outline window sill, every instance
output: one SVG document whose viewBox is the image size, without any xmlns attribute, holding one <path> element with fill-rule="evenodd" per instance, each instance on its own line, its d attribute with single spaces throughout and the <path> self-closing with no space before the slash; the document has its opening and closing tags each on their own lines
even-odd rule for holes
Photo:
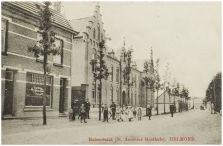
<svg viewBox="0 0 223 146">
<path fill-rule="evenodd" d="M 59 67 L 63 67 L 62 64 L 54 63 L 53 64 L 53 65 Z"/>
<path fill-rule="evenodd" d="M 36 62 L 43 63 L 43 60 L 41 59 L 36 59 Z M 45 63 L 48 64 L 48 62 Z"/>
<path fill-rule="evenodd" d="M 42 106 L 40 107 L 26 107 L 22 110 L 25 112 L 36 112 L 43 111 L 43 107 Z M 52 111 L 54 110 L 49 107 L 46 107 L 46 111 Z"/>
</svg>

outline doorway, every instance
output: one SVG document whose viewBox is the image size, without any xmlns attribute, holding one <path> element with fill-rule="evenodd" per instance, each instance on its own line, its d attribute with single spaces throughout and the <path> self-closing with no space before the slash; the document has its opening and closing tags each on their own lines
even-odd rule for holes
<svg viewBox="0 0 223 146">
<path fill-rule="evenodd" d="M 64 111 L 64 100 L 65 86 L 65 79 L 61 78 L 60 81 L 60 94 L 59 107 L 59 113 L 63 113 Z"/>
<path fill-rule="evenodd" d="M 6 74 L 5 87 L 5 92 L 4 107 L 4 115 L 10 115 L 8 114 L 12 115 L 13 105 L 13 100 L 14 84 L 14 72 L 11 70 L 6 70 Z"/>
<path fill-rule="evenodd" d="M 122 107 L 125 103 L 126 105 L 126 94 L 124 90 L 122 93 Z"/>
</svg>

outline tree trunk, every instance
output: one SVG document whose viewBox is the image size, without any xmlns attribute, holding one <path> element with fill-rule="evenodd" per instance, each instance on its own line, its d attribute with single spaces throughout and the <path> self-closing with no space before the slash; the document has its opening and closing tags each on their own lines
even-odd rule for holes
<svg viewBox="0 0 223 146">
<path fill-rule="evenodd" d="M 147 103 L 147 86 L 145 87 L 146 91 L 146 116 L 148 116 Z"/>
<path fill-rule="evenodd" d="M 46 119 L 46 70 L 47 56 L 46 49 L 48 48 L 44 48 L 44 60 L 43 64 L 44 74 L 44 85 L 43 100 L 43 125 L 46 125 L 47 124 Z"/>
<path fill-rule="evenodd" d="M 100 78 L 100 86 L 99 99 L 99 120 L 101 120 L 101 93 L 102 89 L 101 80 Z"/>
</svg>

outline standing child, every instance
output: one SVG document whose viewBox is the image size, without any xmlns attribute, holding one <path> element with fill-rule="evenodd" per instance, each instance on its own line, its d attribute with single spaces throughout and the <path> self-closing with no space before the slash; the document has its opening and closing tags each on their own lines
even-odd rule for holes
<svg viewBox="0 0 223 146">
<path fill-rule="evenodd" d="M 141 107 L 139 107 L 137 111 L 138 122 L 140 120 L 141 122 L 142 112 Z"/>
<path fill-rule="evenodd" d="M 88 123 L 85 121 L 86 117 L 86 109 L 83 103 L 80 109 L 81 117 L 81 124 L 82 122 L 82 118 L 83 120 L 84 118 L 84 123 Z"/>
<path fill-rule="evenodd" d="M 133 107 L 133 113 L 135 119 L 136 117 L 136 109 L 137 108 Z"/>
<path fill-rule="evenodd" d="M 105 104 L 103 109 L 104 121 L 103 121 L 104 123 L 106 119 L 108 123 L 108 108 L 107 104 Z"/>
<path fill-rule="evenodd" d="M 129 121 L 130 123 L 133 118 L 133 110 L 131 106 L 129 106 L 127 110 L 127 112 Z"/>
<path fill-rule="evenodd" d="M 121 121 L 121 110 L 119 106 L 118 107 L 116 111 L 116 118 L 118 121 L 118 123 L 120 119 Z"/>
</svg>

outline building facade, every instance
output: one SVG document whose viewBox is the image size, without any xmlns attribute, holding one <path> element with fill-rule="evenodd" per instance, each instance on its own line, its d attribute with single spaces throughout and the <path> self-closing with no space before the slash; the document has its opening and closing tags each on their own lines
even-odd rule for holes
<svg viewBox="0 0 223 146">
<path fill-rule="evenodd" d="M 37 117 L 42 116 L 43 75 L 43 57 L 35 58 L 32 52 L 28 52 L 28 46 L 38 45 L 38 40 L 40 39 L 40 35 L 38 31 L 39 17 L 38 10 L 35 5 L 36 4 L 42 5 L 42 4 L 31 2 L 2 2 L 2 28 L 2 67 L 1 65 L 2 77 L 2 117 Z M 54 22 L 53 23 L 53 30 L 56 34 L 56 39 L 55 44 L 62 49 L 62 55 L 49 56 L 48 59 L 47 65 L 50 70 L 47 77 L 47 89 L 46 93 L 47 97 L 46 106 L 47 116 L 53 116 L 67 113 L 71 94 L 71 88 L 70 84 L 71 80 L 71 63 L 72 41 L 74 36 L 78 34 L 78 32 L 74 31 L 64 16 L 59 13 L 60 9 L 56 9 L 58 11 L 52 10 Z M 60 8 L 60 3 L 56 3 L 55 8 Z"/>
<path fill-rule="evenodd" d="M 79 101 L 83 101 L 89 97 L 92 107 L 98 107 L 99 103 L 99 81 L 94 79 L 93 74 L 95 71 L 95 66 L 90 64 L 91 59 L 97 59 L 98 52 L 99 48 L 99 42 L 103 40 L 108 41 L 105 35 L 105 31 L 103 28 L 102 16 L 100 13 L 100 7 L 98 4 L 95 6 L 95 10 L 92 16 L 84 18 L 72 20 L 70 22 L 71 26 L 81 33 L 74 38 L 73 46 L 72 59 L 71 75 L 72 95 L 72 101 L 77 98 Z M 127 84 L 124 84 L 123 71 L 126 66 L 126 54 L 125 41 L 121 49 L 120 54 L 117 54 L 105 44 L 104 57 L 105 62 L 106 60 L 107 67 L 111 73 L 107 80 L 102 79 L 102 103 L 110 105 L 113 101 L 118 105 L 122 105 L 124 104 L 136 106 L 140 104 L 140 105 L 144 107 L 146 106 L 145 99 L 146 97 L 145 90 L 140 84 L 142 77 L 146 74 L 142 71 L 139 71 L 135 62 L 131 63 L 131 71 L 130 80 L 133 84 L 128 88 Z M 148 101 L 151 101 L 152 104 L 154 100 L 154 96 L 153 92 L 148 91 Z M 154 74 L 153 70 L 153 66 L 152 53 L 151 56 L 151 70 L 150 74 Z"/>
</svg>

